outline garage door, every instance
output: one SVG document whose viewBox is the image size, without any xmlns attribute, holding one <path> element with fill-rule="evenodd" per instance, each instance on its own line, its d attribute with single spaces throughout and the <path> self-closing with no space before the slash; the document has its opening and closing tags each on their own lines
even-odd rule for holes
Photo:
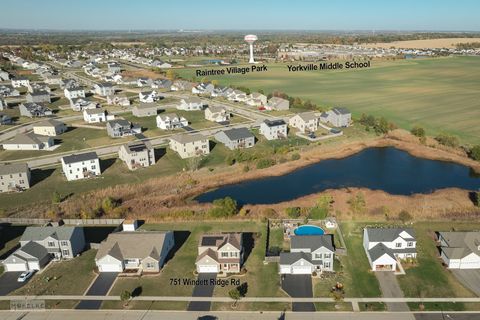
<svg viewBox="0 0 480 320">
<path fill-rule="evenodd" d="M 25 271 L 27 270 L 27 266 L 26 263 L 7 263 L 9 264 L 5 264 L 5 267 L 6 271 L 12 272 L 17 271 Z"/>
<path fill-rule="evenodd" d="M 312 272 L 312 270 L 310 266 L 293 266 L 292 269 L 292 274 L 311 274 Z"/>
<path fill-rule="evenodd" d="M 102 272 L 121 272 L 123 271 L 121 265 L 122 264 L 103 264 L 99 265 L 99 271 Z"/>
<path fill-rule="evenodd" d="M 201 273 L 218 273 L 218 266 L 216 265 L 199 265 L 198 268 L 198 272 Z"/>
</svg>

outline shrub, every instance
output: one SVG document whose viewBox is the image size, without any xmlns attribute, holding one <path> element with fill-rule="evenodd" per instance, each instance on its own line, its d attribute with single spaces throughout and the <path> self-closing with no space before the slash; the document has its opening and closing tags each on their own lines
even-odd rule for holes
<svg viewBox="0 0 480 320">
<path fill-rule="evenodd" d="M 293 219 L 298 218 L 300 217 L 301 213 L 301 208 L 299 207 L 288 207 L 290 208 L 286 208 L 286 213 L 288 217 Z"/>
<path fill-rule="evenodd" d="M 411 215 L 408 211 L 404 210 L 402 210 L 399 214 L 398 218 L 404 223 L 408 221 L 412 220 L 412 216 Z"/>
<path fill-rule="evenodd" d="M 262 169 L 270 167 L 274 165 L 275 163 L 276 162 L 272 159 L 266 158 L 268 159 L 261 159 L 257 161 L 256 168 L 258 169 Z"/>
<path fill-rule="evenodd" d="M 366 202 L 362 193 L 358 193 L 356 196 L 352 196 L 348 201 L 350 208 L 353 213 L 361 213 L 365 211 L 366 207 Z"/>
<path fill-rule="evenodd" d="M 247 165 L 243 167 L 243 172 L 248 172 L 250 169 L 248 165 Z"/>
<path fill-rule="evenodd" d="M 435 137 L 435 139 L 442 145 L 450 147 L 457 147 L 459 144 L 458 138 L 454 136 L 445 134 L 441 134 Z"/>
<path fill-rule="evenodd" d="M 226 197 L 222 199 L 217 199 L 213 201 L 214 208 L 210 209 L 208 213 L 213 217 L 228 217 L 237 214 L 238 210 L 237 202 L 233 199 L 230 197 Z"/>
<path fill-rule="evenodd" d="M 426 134 L 424 129 L 420 127 L 416 126 L 412 128 L 411 131 L 412 134 L 417 137 L 425 137 Z"/>
<path fill-rule="evenodd" d="M 299 153 L 294 153 L 291 155 L 291 159 L 292 161 L 299 160 L 301 157 Z"/>
<path fill-rule="evenodd" d="M 473 159 L 473 160 L 480 161 L 480 145 L 477 145 L 471 148 L 469 153 L 469 157 Z"/>
<path fill-rule="evenodd" d="M 52 195 L 52 202 L 53 204 L 57 204 L 61 202 L 62 200 L 62 198 L 59 192 L 55 191 L 54 191 Z"/>
</svg>

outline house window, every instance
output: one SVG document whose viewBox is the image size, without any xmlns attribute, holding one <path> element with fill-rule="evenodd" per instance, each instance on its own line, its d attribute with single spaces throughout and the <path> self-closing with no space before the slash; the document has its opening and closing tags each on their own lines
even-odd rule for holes
<svg viewBox="0 0 480 320">
<path fill-rule="evenodd" d="M 325 260 L 326 259 L 331 257 L 331 254 L 329 253 L 325 253 L 324 256 Z"/>
<path fill-rule="evenodd" d="M 414 242 L 410 241 L 407 243 L 407 247 L 413 247 L 413 243 Z"/>
<path fill-rule="evenodd" d="M 155 264 L 152 262 L 147 262 L 146 264 L 146 268 L 149 269 L 153 269 L 155 268 Z"/>
<path fill-rule="evenodd" d="M 322 254 L 320 253 L 316 253 L 315 255 L 315 259 L 321 259 L 322 258 Z"/>
<path fill-rule="evenodd" d="M 229 255 L 228 252 L 222 252 L 221 255 L 222 258 L 228 258 Z"/>
<path fill-rule="evenodd" d="M 65 249 L 63 250 L 62 251 L 63 256 L 69 256 L 69 250 Z"/>
<path fill-rule="evenodd" d="M 61 240 L 61 245 L 64 246 L 68 246 L 68 241 L 64 241 L 66 240 L 62 241 Z"/>
<path fill-rule="evenodd" d="M 401 243 L 397 243 L 395 244 L 396 248 L 401 248 L 402 246 L 402 244 Z"/>
<path fill-rule="evenodd" d="M 238 257 L 238 252 L 231 252 L 230 255 L 230 257 Z"/>
<path fill-rule="evenodd" d="M 55 247 L 55 242 L 52 241 L 48 241 L 47 245 L 49 246 L 47 247 Z"/>
</svg>

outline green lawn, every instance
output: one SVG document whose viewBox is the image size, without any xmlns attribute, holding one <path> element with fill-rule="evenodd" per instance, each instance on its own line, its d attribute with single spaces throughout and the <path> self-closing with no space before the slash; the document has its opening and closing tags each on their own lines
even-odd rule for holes
<svg viewBox="0 0 480 320">
<path fill-rule="evenodd" d="M 67 181 L 63 176 L 61 167 L 45 169 L 34 169 L 32 172 L 33 186 L 24 192 L 20 193 L 6 193 L 0 194 L 0 209 L 5 209 L 18 208 L 19 204 L 24 205 L 39 204 L 50 204 L 54 190 L 60 192 L 63 196 L 74 195 L 84 192 L 120 184 L 131 184 L 140 183 L 148 179 L 173 174 L 182 170 L 183 166 L 177 160 L 178 156 L 169 151 L 167 154 L 160 158 L 155 165 L 135 171 L 129 171 L 124 162 L 118 159 L 109 158 L 101 161 L 102 173 L 100 177 L 93 179 L 73 181 Z"/>
<path fill-rule="evenodd" d="M 236 221 L 234 222 L 195 222 L 173 223 L 148 224 L 141 227 L 146 230 L 163 230 L 186 231 L 190 233 L 186 240 L 170 261 L 164 267 L 160 274 L 153 276 L 146 276 L 139 278 L 124 278 L 118 279 L 110 294 L 116 296 L 124 290 L 132 291 L 136 288 L 141 287 L 143 296 L 153 295 L 184 296 L 190 296 L 193 290 L 192 286 L 171 284 L 170 279 L 178 278 L 182 279 L 187 278 L 194 279 L 195 261 L 197 257 L 197 248 L 199 239 L 202 234 L 210 232 L 231 232 L 229 231 L 260 233 L 260 237 L 255 237 L 255 246 L 247 260 L 245 266 L 248 270 L 247 274 L 241 277 L 242 282 L 247 281 L 249 285 L 248 296 L 261 296 L 280 295 L 276 265 L 263 266 L 263 257 L 265 249 L 266 232 L 264 223 L 253 221 Z M 231 287 L 216 287 L 214 295 L 219 296 L 226 296 Z"/>
<path fill-rule="evenodd" d="M 417 124 L 427 129 L 427 134 L 435 134 L 443 131 L 457 135 L 465 142 L 477 143 L 480 135 L 480 111 L 478 99 L 478 88 L 480 84 L 480 57 L 448 57 L 450 58 L 425 59 L 389 62 L 372 61 L 372 68 L 355 70 L 304 72 L 289 72 L 285 64 L 272 64 L 268 66 L 268 72 L 246 74 L 245 76 L 231 75 L 208 77 L 208 80 L 218 80 L 223 85 L 245 86 L 255 90 L 263 89 L 267 93 L 276 90 L 281 90 L 292 96 L 296 96 L 311 100 L 323 106 L 342 106 L 350 108 L 356 116 L 365 113 L 386 117 L 401 126 L 408 129 Z M 194 67 L 176 70 L 180 76 L 191 79 L 195 72 Z"/>
<path fill-rule="evenodd" d="M 452 273 L 441 265 L 436 245 L 433 239 L 435 231 L 449 231 L 454 227 L 456 231 L 465 230 L 476 230 L 480 229 L 480 223 L 471 221 L 467 223 L 457 222 L 418 222 L 413 225 L 416 233 L 417 245 L 417 265 L 406 269 L 406 275 L 397 277 L 402 289 L 406 297 L 471 297 L 475 295 L 460 284 Z"/>
<path fill-rule="evenodd" d="M 11 293 L 11 295 L 83 295 L 83 294 L 95 277 L 94 269 L 95 265 L 94 258 L 97 250 L 91 249 L 73 259 L 65 261 L 54 262 L 45 270 L 41 274 L 37 274 L 24 286 Z"/>
</svg>

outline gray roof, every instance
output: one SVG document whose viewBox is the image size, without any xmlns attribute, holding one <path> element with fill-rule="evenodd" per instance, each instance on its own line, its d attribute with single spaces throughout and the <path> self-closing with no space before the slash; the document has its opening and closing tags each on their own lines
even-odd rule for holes
<svg viewBox="0 0 480 320">
<path fill-rule="evenodd" d="M 53 127 L 62 126 L 66 125 L 62 122 L 54 119 L 48 119 L 34 124 L 34 127 Z"/>
<path fill-rule="evenodd" d="M 332 111 L 337 114 L 344 114 L 342 115 L 350 114 L 350 112 L 347 108 L 341 107 L 335 107 L 337 108 L 333 108 Z"/>
<path fill-rule="evenodd" d="M 324 247 L 329 250 L 333 252 L 334 250 L 333 239 L 332 235 L 307 235 L 303 236 L 291 236 L 291 249 L 304 249 L 309 248 L 312 252 L 322 247 Z"/>
<path fill-rule="evenodd" d="M 64 226 L 57 227 L 49 226 L 45 227 L 27 227 L 24 232 L 20 240 L 21 241 L 38 241 L 46 239 L 48 237 L 52 237 L 58 240 L 69 240 L 76 228 L 80 227 Z"/>
<path fill-rule="evenodd" d="M 14 253 L 15 255 L 19 254 L 22 257 L 21 252 L 23 252 L 35 258 L 36 259 L 25 259 L 30 261 L 34 260 L 38 261 L 49 255 L 49 254 L 46 248 L 39 244 L 33 241 L 31 241 L 26 244 L 20 248 Z"/>
<path fill-rule="evenodd" d="M 87 112 L 86 113 L 91 115 L 94 114 L 107 113 L 105 112 L 107 111 L 102 108 L 96 108 L 94 109 L 84 109 L 83 112 Z"/>
<path fill-rule="evenodd" d="M 51 138 L 52 137 L 48 137 L 37 135 L 32 132 L 28 133 L 23 133 L 17 134 L 14 138 L 10 139 L 12 140 L 4 141 L 3 144 L 38 144 L 47 143 Z"/>
<path fill-rule="evenodd" d="M 449 258 L 454 259 L 460 259 L 472 253 L 474 253 L 480 256 L 480 232 L 476 231 L 471 232 L 439 232 L 439 236 L 447 243 L 447 247 L 443 246 L 442 250 Z"/>
<path fill-rule="evenodd" d="M 281 252 L 280 255 L 280 259 L 279 264 L 282 265 L 290 265 L 300 260 L 300 259 L 304 259 L 309 262 L 311 263 L 311 254 L 308 254 L 304 252 Z"/>
<path fill-rule="evenodd" d="M 14 163 L 12 164 L 6 164 L 0 165 L 0 175 L 14 174 L 19 173 L 24 173 L 28 171 L 29 169 L 27 164 L 25 163 Z"/>
<path fill-rule="evenodd" d="M 127 152 L 128 153 L 138 152 L 146 150 L 151 150 L 152 148 L 151 144 L 149 142 L 137 141 L 132 141 L 134 142 L 130 142 L 124 145 L 125 149 Z"/>
<path fill-rule="evenodd" d="M 169 138 L 172 140 L 178 142 L 182 144 L 189 143 L 202 140 L 206 140 L 208 138 L 201 134 L 177 134 Z"/>
<path fill-rule="evenodd" d="M 376 261 L 379 258 L 385 254 L 386 254 L 392 258 L 392 259 L 396 260 L 395 256 L 392 250 L 387 247 L 382 243 L 380 243 L 376 245 L 369 250 L 368 250 L 370 257 L 372 261 Z"/>
<path fill-rule="evenodd" d="M 398 238 L 403 231 L 407 232 L 411 237 L 401 237 L 407 241 L 410 240 L 415 240 L 415 231 L 411 228 L 366 228 L 368 236 L 370 242 L 390 242 Z"/>
<path fill-rule="evenodd" d="M 116 120 L 112 120 L 107 122 L 107 127 L 108 125 L 112 127 L 119 125 L 117 126 L 126 127 L 131 127 L 131 123 L 129 121 L 122 119 L 118 119 Z"/>
<path fill-rule="evenodd" d="M 62 158 L 64 163 L 67 164 L 74 163 L 91 160 L 98 159 L 96 152 L 87 152 L 89 153 L 75 154 L 67 156 L 66 156 Z"/>
<path fill-rule="evenodd" d="M 302 120 L 306 122 L 312 120 L 316 119 L 318 118 L 316 114 L 313 112 L 305 112 L 297 114 Z"/>
<path fill-rule="evenodd" d="M 232 128 L 234 129 L 224 130 L 223 133 L 231 140 L 236 140 L 254 137 L 254 135 L 246 128 Z"/>
<path fill-rule="evenodd" d="M 97 260 L 107 255 L 110 255 L 120 260 L 131 258 L 145 259 L 143 258 L 150 257 L 158 261 L 163 247 L 166 234 L 171 233 L 171 231 L 151 231 L 147 232 L 137 231 L 135 232 L 121 232 L 109 234 L 106 240 L 102 242 L 96 256 Z"/>
<path fill-rule="evenodd" d="M 271 120 L 268 119 L 264 120 L 264 122 L 268 127 L 272 127 L 286 125 L 285 121 L 281 119 L 275 120 Z"/>
</svg>

